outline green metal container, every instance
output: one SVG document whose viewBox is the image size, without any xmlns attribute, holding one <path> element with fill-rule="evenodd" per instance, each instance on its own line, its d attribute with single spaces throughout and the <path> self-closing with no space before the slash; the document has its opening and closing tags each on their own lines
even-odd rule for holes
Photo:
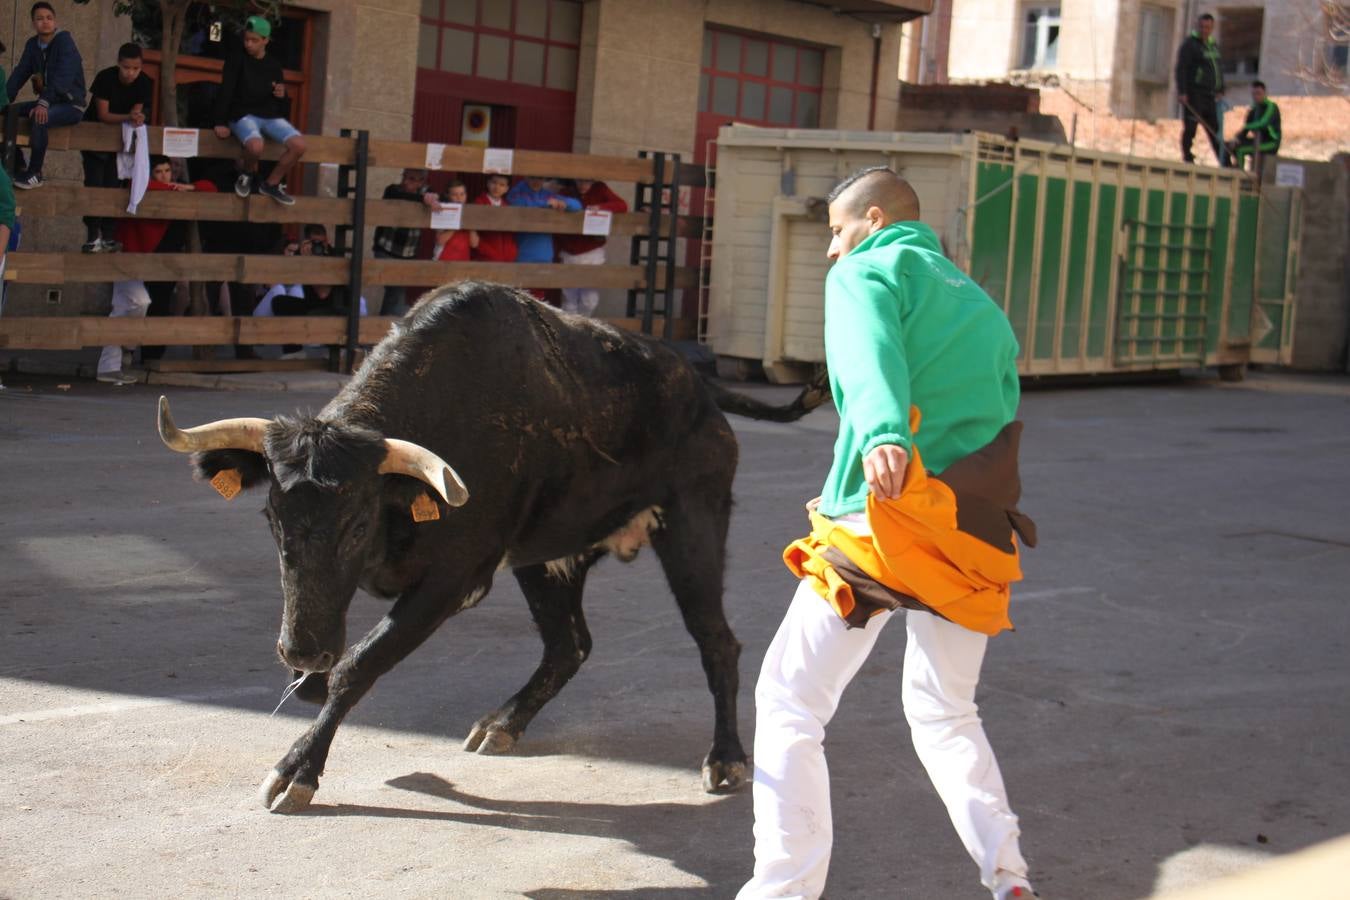
<svg viewBox="0 0 1350 900">
<path fill-rule="evenodd" d="M 1026 375 L 1084 374 L 1171 369 L 1208 365 L 1239 369 L 1245 362 L 1289 362 L 1292 346 L 1299 193 L 1292 188 L 1260 187 L 1244 173 L 983 135 L 916 135 L 751 129 L 737 126 L 721 129 L 719 144 L 707 339 L 719 357 L 759 360 L 772 380 L 792 380 L 807 364 L 822 362 L 824 250 L 828 241 L 820 199 L 838 178 L 863 165 L 889 164 L 916 186 L 925 218 L 941 235 L 949 255 L 1003 307 L 1021 344 L 1020 371 Z"/>
</svg>

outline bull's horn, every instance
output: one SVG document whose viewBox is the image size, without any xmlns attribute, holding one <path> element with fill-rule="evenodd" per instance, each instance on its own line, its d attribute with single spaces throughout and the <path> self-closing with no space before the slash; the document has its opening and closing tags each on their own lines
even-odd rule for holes
<svg viewBox="0 0 1350 900">
<path fill-rule="evenodd" d="M 436 454 L 418 444 L 393 438 L 385 438 L 387 454 L 379 469 L 380 474 L 400 474 L 414 477 L 433 487 L 448 505 L 454 507 L 461 506 L 467 501 L 469 494 L 464 484 L 456 472 Z"/>
<path fill-rule="evenodd" d="M 170 413 L 168 399 L 161 395 L 158 408 L 158 432 L 165 445 L 171 449 L 182 453 L 220 449 L 239 449 L 262 453 L 265 430 L 270 423 L 269 419 L 257 418 L 238 418 L 221 420 L 181 431 L 174 423 Z"/>
</svg>

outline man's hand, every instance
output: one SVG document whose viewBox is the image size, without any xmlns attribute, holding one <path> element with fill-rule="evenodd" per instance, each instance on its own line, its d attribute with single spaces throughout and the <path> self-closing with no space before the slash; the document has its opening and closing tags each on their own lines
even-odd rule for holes
<svg viewBox="0 0 1350 900">
<path fill-rule="evenodd" d="M 143 112 L 138 111 L 130 113 L 129 117 L 132 125 L 138 127 L 145 124 L 145 117 Z"/>
<path fill-rule="evenodd" d="M 899 497 L 902 489 L 908 460 L 908 455 L 905 449 L 899 445 L 887 444 L 876 447 L 864 457 L 863 464 L 865 480 L 874 496 L 880 499 L 895 499 Z"/>
<path fill-rule="evenodd" d="M 224 125 L 216 125 L 213 130 L 216 136 L 221 139 L 225 139 L 229 138 L 231 133 L 229 128 Z"/>
<path fill-rule="evenodd" d="M 279 99 L 284 99 L 286 96 L 285 83 L 275 82 L 272 85 L 273 96 Z"/>
<path fill-rule="evenodd" d="M 550 197 L 547 202 L 547 206 L 551 209 L 561 211 L 565 211 L 567 208 L 567 204 L 562 199 L 555 197 Z"/>
<path fill-rule="evenodd" d="M 35 106 L 31 112 L 31 117 L 34 123 L 42 125 L 46 124 L 48 120 L 48 108 L 43 106 Z"/>
<path fill-rule="evenodd" d="M 428 207 L 436 211 L 440 211 L 441 207 L 438 194 L 430 192 L 425 192 L 422 196 L 422 202 Z"/>
</svg>

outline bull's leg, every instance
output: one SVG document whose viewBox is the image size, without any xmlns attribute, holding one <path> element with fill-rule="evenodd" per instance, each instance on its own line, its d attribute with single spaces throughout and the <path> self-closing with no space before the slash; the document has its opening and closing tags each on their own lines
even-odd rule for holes
<svg viewBox="0 0 1350 900">
<path fill-rule="evenodd" d="M 509 751 L 541 708 L 554 697 L 579 669 L 591 651 L 592 641 L 583 616 L 582 601 L 584 582 L 590 566 L 600 557 L 596 554 L 581 561 L 570 578 L 559 577 L 548 572 L 543 564 L 513 569 L 545 646 L 542 660 L 528 682 L 498 709 L 482 717 L 473 727 L 464 744 L 464 749 L 482 754 L 494 754 Z"/>
<path fill-rule="evenodd" d="M 444 581 L 428 578 L 439 586 L 434 588 L 427 583 L 397 600 L 387 615 L 358 643 L 347 651 L 327 675 L 327 697 L 315 721 L 292 746 L 261 786 L 260 798 L 265 806 L 275 812 L 297 812 L 308 806 L 323 772 L 332 740 L 341 721 L 380 676 L 389 670 L 429 637 L 441 623 L 459 608 L 458 604 L 447 600 L 443 591 Z M 485 593 L 491 577 L 477 581 Z"/>
<path fill-rule="evenodd" d="M 715 709 L 714 739 L 702 768 L 704 789 L 709 792 L 736 790 L 747 780 L 747 759 L 738 735 L 737 717 L 738 661 L 741 648 L 726 620 L 723 608 L 723 579 L 726 537 L 730 512 L 729 492 L 723 496 L 688 493 L 663 510 L 664 528 L 651 537 L 688 629 L 698 645 Z"/>
</svg>

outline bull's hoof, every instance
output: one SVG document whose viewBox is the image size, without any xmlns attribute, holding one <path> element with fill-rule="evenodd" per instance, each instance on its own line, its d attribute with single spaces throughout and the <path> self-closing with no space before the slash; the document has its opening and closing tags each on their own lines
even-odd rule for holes
<svg viewBox="0 0 1350 900">
<path fill-rule="evenodd" d="M 463 744 L 463 749 L 470 752 L 475 752 L 481 755 L 502 755 L 512 751 L 516 742 L 516 737 L 503 729 L 480 721 L 473 728 Z"/>
<path fill-rule="evenodd" d="M 308 807 L 317 789 L 317 785 L 312 786 L 294 782 L 277 770 L 273 770 L 260 787 L 259 797 L 264 807 L 275 813 L 298 813 Z"/>
<path fill-rule="evenodd" d="M 705 761 L 702 770 L 703 787 L 706 793 L 730 793 L 738 790 L 749 780 L 747 763 L 743 761 L 731 761 L 721 762 Z"/>
</svg>

